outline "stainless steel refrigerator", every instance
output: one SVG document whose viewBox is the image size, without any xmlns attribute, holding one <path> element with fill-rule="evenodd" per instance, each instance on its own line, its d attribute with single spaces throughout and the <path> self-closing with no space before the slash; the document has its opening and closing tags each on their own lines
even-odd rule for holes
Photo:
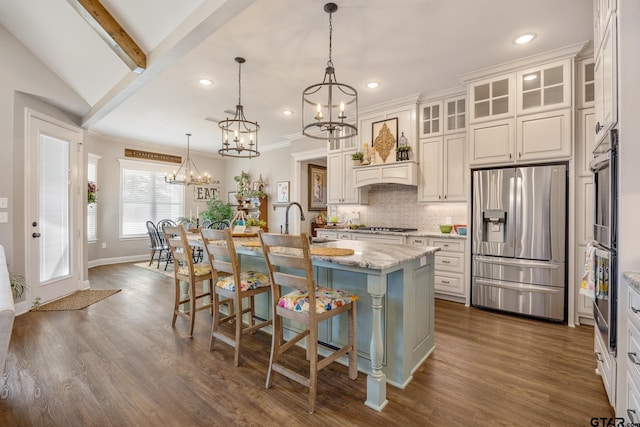
<svg viewBox="0 0 640 427">
<path fill-rule="evenodd" d="M 567 179 L 567 168 L 565 164 L 474 171 L 472 177 L 473 192 L 472 207 L 472 305 L 559 321 L 566 321 L 566 289 Z"/>
</svg>

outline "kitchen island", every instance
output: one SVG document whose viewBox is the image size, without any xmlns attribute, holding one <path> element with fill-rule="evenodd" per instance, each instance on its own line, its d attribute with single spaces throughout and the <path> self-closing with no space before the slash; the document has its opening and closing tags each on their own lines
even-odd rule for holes
<svg viewBox="0 0 640 427">
<path fill-rule="evenodd" d="M 431 353 L 434 348 L 434 254 L 440 248 L 425 246 L 410 246 L 357 241 L 334 241 L 323 243 L 313 243 L 314 247 L 352 248 L 355 254 L 347 256 L 313 256 L 314 273 L 317 285 L 342 289 L 358 294 L 357 325 L 358 369 L 368 374 L 366 406 L 381 411 L 386 405 L 386 382 L 403 389 L 412 379 L 412 374 Z M 346 342 L 347 324 L 346 314 L 321 324 L 318 340 L 333 346 L 340 347 Z M 266 265 L 260 248 L 242 245 L 241 238 L 236 244 L 242 268 L 266 271 Z M 256 315 L 266 318 L 272 317 L 272 309 L 267 296 L 256 300 Z M 285 327 L 296 331 L 296 324 L 286 322 Z"/>
</svg>

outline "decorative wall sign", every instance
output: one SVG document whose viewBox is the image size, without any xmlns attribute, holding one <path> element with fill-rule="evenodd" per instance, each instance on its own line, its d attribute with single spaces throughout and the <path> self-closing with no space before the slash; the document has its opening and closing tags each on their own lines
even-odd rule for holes
<svg viewBox="0 0 640 427">
<path fill-rule="evenodd" d="M 220 198 L 220 187 L 219 182 L 214 185 L 210 185 L 194 186 L 194 201 L 199 202 L 203 201 L 207 201 L 211 199 L 215 200 Z"/>
<path fill-rule="evenodd" d="M 125 157 L 130 157 L 139 159 L 148 160 L 168 162 L 180 164 L 182 163 L 182 156 L 177 156 L 164 154 L 144 151 L 129 149 L 125 148 Z"/>
<path fill-rule="evenodd" d="M 327 209 L 327 168 L 323 166 L 308 164 L 308 211 L 322 211 Z"/>
<path fill-rule="evenodd" d="M 277 203 L 289 203 L 289 181 L 280 181 L 282 182 L 277 182 Z"/>
<path fill-rule="evenodd" d="M 373 137 L 372 145 L 375 149 L 375 150 L 385 164 L 391 152 L 396 146 L 398 127 L 398 118 L 392 118 L 381 121 L 372 123 L 372 139 Z M 391 159 L 395 160 L 394 155 Z"/>
</svg>

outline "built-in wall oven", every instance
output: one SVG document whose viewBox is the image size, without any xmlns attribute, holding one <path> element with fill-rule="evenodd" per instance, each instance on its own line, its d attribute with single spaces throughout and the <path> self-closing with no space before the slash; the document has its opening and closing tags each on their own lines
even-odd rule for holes
<svg viewBox="0 0 640 427">
<path fill-rule="evenodd" d="M 594 233 L 595 261 L 599 271 L 597 279 L 600 286 L 608 289 L 608 294 L 605 299 L 597 297 L 594 301 L 594 317 L 597 328 L 602 337 L 604 342 L 608 344 L 610 352 L 615 354 L 616 349 L 617 281 L 617 219 L 618 193 L 617 189 L 618 169 L 617 153 L 618 139 L 617 129 L 613 129 L 605 139 L 594 149 L 594 157 L 590 164 L 590 168 L 594 175 Z"/>
</svg>

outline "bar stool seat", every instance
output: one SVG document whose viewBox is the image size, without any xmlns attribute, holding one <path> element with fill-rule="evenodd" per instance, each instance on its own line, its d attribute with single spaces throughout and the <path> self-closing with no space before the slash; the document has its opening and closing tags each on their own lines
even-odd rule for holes
<svg viewBox="0 0 640 427">
<path fill-rule="evenodd" d="M 270 281 L 268 275 L 264 273 L 253 271 L 240 272 L 240 283 L 241 281 L 240 291 L 244 292 L 262 287 L 270 287 Z M 235 276 L 232 275 L 221 278 L 216 284 L 216 286 L 231 292 L 235 292 L 236 288 L 235 280 Z"/>
<path fill-rule="evenodd" d="M 358 296 L 349 292 L 337 289 L 319 287 L 316 288 L 315 297 L 316 313 L 319 314 L 347 305 L 358 300 Z M 309 295 L 307 291 L 295 290 L 281 297 L 278 302 L 279 307 L 301 313 L 309 314 Z"/>
</svg>

